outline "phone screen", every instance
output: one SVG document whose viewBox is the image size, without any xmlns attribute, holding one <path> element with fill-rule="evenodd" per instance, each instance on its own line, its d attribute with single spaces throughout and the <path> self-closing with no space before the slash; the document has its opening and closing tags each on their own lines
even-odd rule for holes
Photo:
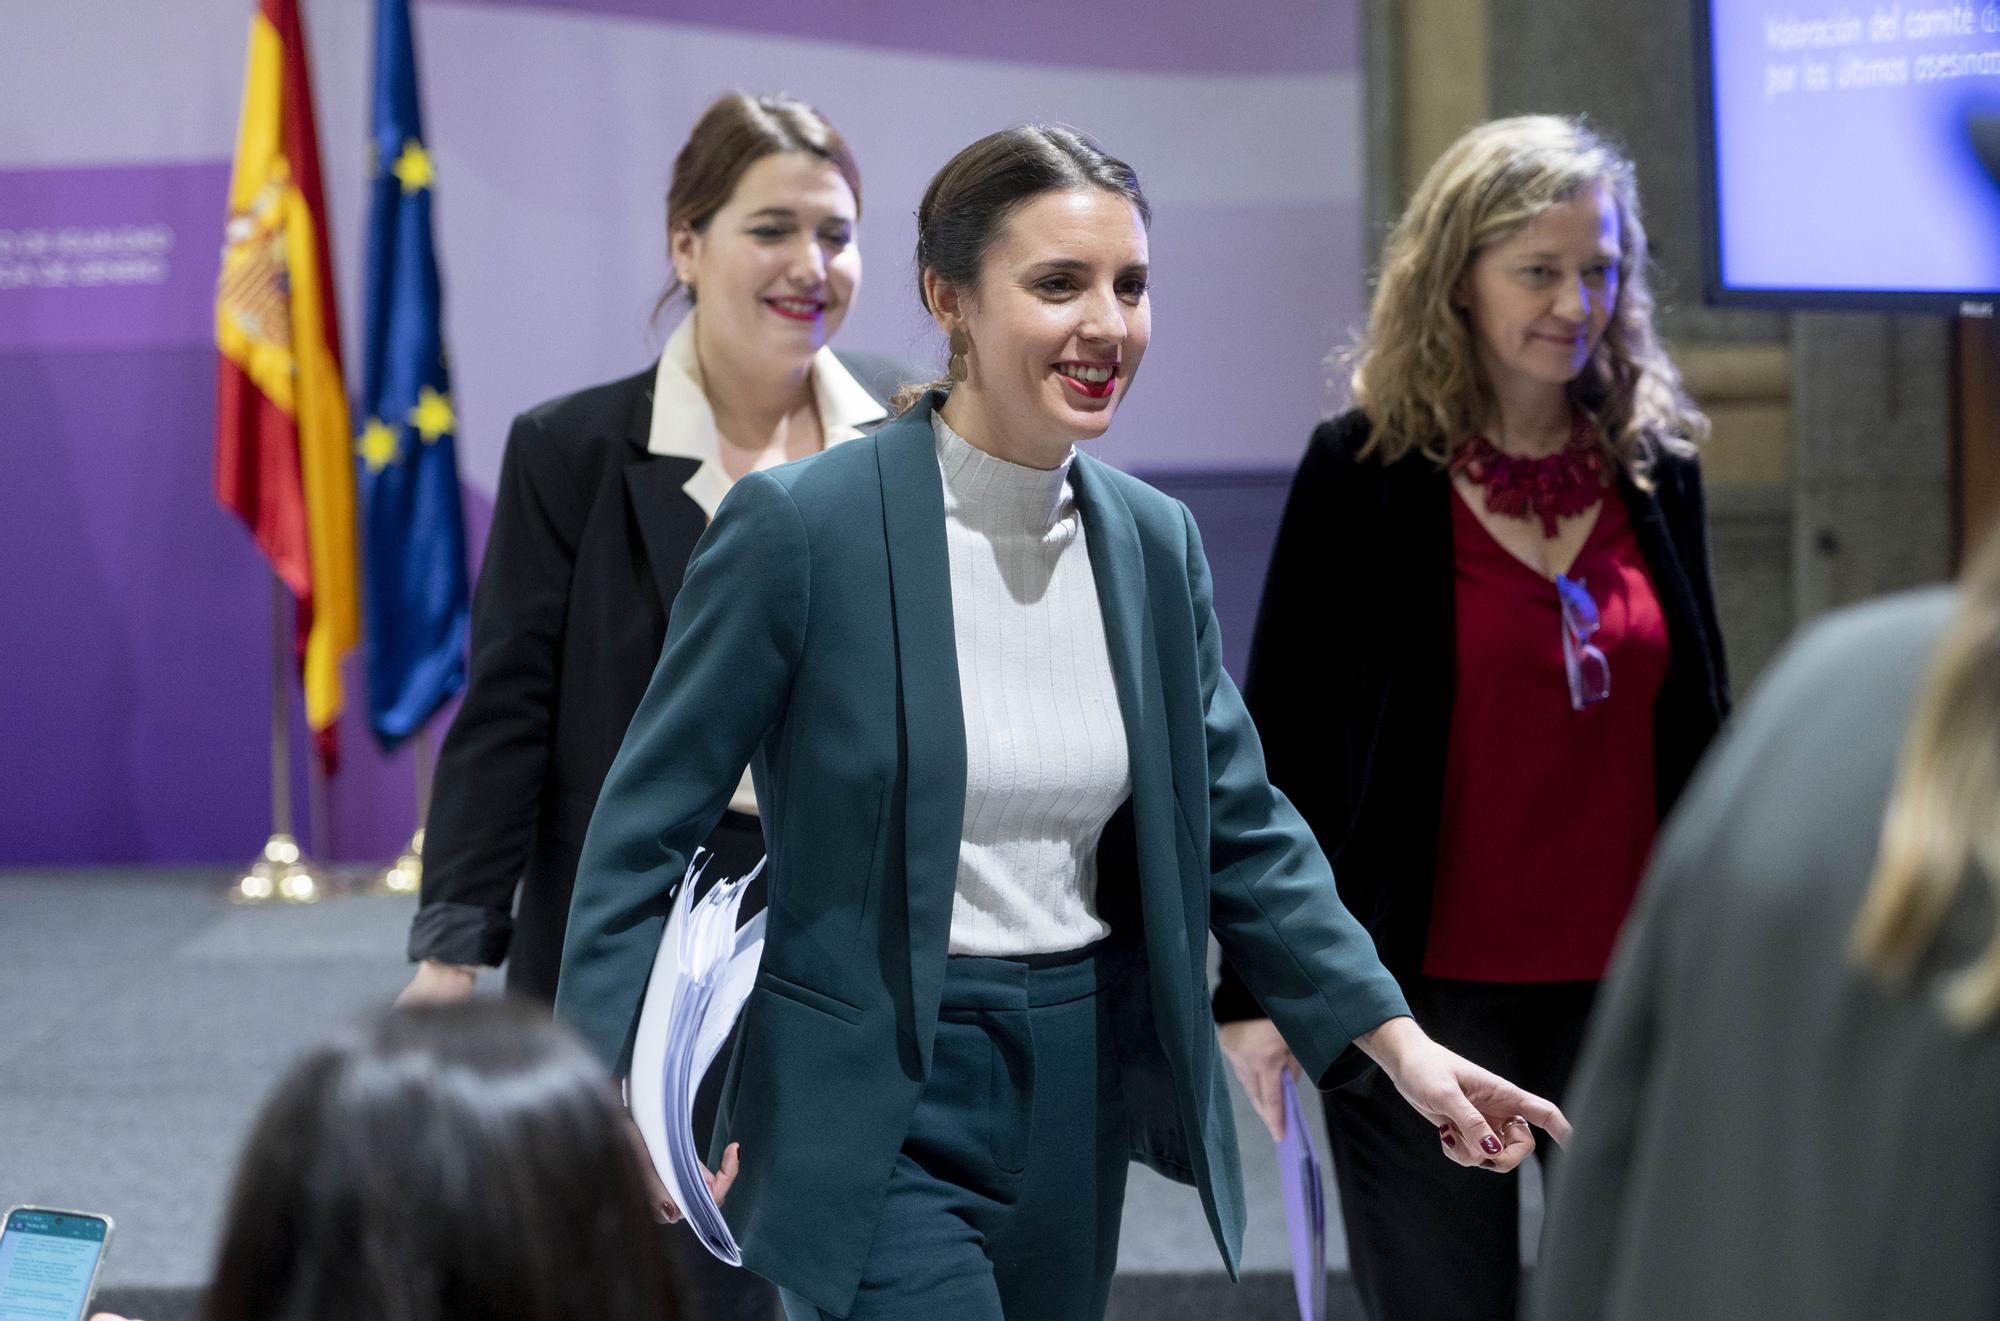
<svg viewBox="0 0 2000 1321">
<path fill-rule="evenodd" d="M 80 1321 L 106 1241 L 108 1223 L 103 1217 L 34 1208 L 15 1208 L 0 1229 L 0 1321 Z"/>
</svg>

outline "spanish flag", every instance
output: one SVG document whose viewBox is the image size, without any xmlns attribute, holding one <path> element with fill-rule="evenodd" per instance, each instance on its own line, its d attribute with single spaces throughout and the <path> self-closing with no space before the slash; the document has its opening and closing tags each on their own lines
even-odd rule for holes
<svg viewBox="0 0 2000 1321">
<path fill-rule="evenodd" d="M 260 0 L 251 24 L 247 69 L 216 304 L 216 339 L 220 351 L 215 472 L 217 497 L 245 521 L 275 571 L 298 600 L 297 629 L 307 719 L 329 772 L 335 764 L 335 724 L 342 707 L 341 658 L 359 639 L 359 619 L 354 480 L 348 405 L 342 378 L 327 225 L 305 44 L 296 0 Z"/>
</svg>

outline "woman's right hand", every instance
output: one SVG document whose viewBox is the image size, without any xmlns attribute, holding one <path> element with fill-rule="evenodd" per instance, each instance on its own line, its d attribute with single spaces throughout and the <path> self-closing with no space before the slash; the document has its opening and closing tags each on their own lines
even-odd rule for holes
<svg viewBox="0 0 2000 1321">
<path fill-rule="evenodd" d="M 424 959 L 409 983 L 396 998 L 395 1003 L 398 1007 L 419 1004 L 446 1004 L 466 1001 L 472 998 L 476 981 L 477 968 Z"/>
<path fill-rule="evenodd" d="M 1270 1019 L 1253 1019 L 1223 1024 L 1218 1030 L 1220 1045 L 1256 1111 L 1271 1133 L 1274 1141 L 1282 1141 L 1286 1129 L 1282 1082 L 1285 1070 L 1300 1071 L 1297 1061 Z"/>
</svg>

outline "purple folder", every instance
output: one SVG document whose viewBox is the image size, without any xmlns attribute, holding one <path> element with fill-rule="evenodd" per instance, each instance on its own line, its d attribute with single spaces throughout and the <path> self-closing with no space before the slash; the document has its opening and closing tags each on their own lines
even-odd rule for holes
<svg viewBox="0 0 2000 1321">
<path fill-rule="evenodd" d="M 1319 1155 L 1300 1102 L 1292 1073 L 1286 1069 L 1282 1083 L 1286 1134 L 1278 1143 L 1277 1155 L 1283 1190 L 1296 1295 L 1302 1321 L 1323 1321 L 1325 1314 L 1326 1274 L 1326 1207 Z"/>
</svg>

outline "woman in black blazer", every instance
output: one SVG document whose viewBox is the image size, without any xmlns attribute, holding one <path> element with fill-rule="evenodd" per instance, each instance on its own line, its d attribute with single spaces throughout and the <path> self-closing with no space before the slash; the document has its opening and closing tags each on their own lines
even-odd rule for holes
<svg viewBox="0 0 2000 1321">
<path fill-rule="evenodd" d="M 580 847 L 602 783 L 654 669 L 690 552 L 734 478 L 852 438 L 887 414 L 881 398 L 902 375 L 887 363 L 837 358 L 825 346 L 847 312 L 859 281 L 857 167 L 844 141 L 813 109 L 795 100 L 730 93 L 706 110 L 676 161 L 666 207 L 675 283 L 695 306 L 671 337 L 654 369 L 541 404 L 515 420 L 503 461 L 492 528 L 473 609 L 471 684 L 441 751 L 426 828 L 423 892 L 408 947 L 419 968 L 404 998 L 445 1001 L 470 996 L 477 968 L 506 964 L 508 990 L 552 1003 Z M 711 1289 L 683 1288 L 686 1315 L 769 1317 L 776 1300 L 763 1282 L 713 1263 L 685 1231 L 673 1231 L 679 1281 Z M 745 875 L 765 847 L 747 780 L 709 841 L 715 875 Z"/>
<path fill-rule="evenodd" d="M 1255 633 L 1245 697 L 1263 738 L 1272 780 L 1299 807 L 1331 859 L 1343 901 L 1367 927 L 1418 1016 L 1442 1041 L 1560 1102 L 1594 993 L 1658 827 L 1727 711 L 1727 681 L 1710 580 L 1701 481 L 1692 441 L 1707 429 L 1654 338 L 1632 166 L 1612 148 L 1567 119 L 1528 116 L 1475 128 L 1434 165 L 1390 240 L 1354 384 L 1359 407 L 1317 428 L 1286 505 Z M 1519 1284 L 1517 1185 L 1434 1160 L 1439 1135 L 1413 1123 L 1383 1079 L 1351 1076 L 1325 1098 L 1356 1285 L 1377 1321 L 1512 1318 Z M 1245 986 L 1227 966 L 1215 1002 L 1225 1050 L 1274 1133 L 1283 1126 L 1277 1084 L 1291 1059 Z"/>
</svg>

